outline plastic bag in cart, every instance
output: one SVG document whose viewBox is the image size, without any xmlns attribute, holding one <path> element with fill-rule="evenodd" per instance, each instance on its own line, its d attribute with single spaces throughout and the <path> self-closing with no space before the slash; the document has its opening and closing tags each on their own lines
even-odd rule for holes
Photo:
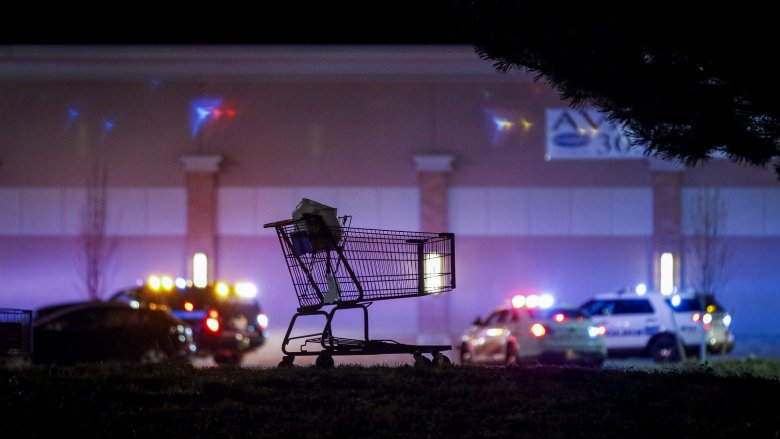
<svg viewBox="0 0 780 439">
<path fill-rule="evenodd" d="M 319 215 L 322 219 L 327 229 L 321 230 L 315 222 L 306 222 L 306 226 L 307 230 L 299 230 L 295 232 L 296 236 L 293 242 L 298 242 L 299 254 L 333 249 L 334 245 L 337 245 L 341 238 L 341 225 L 338 219 L 336 208 L 328 206 L 310 199 L 303 198 L 296 207 L 291 215 L 294 220 L 302 219 L 305 215 Z M 305 236 L 300 232 L 305 232 Z"/>
</svg>

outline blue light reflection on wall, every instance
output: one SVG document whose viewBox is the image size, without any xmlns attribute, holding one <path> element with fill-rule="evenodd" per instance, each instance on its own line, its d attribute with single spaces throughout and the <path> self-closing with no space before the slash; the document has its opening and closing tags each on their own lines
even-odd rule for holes
<svg viewBox="0 0 780 439">
<path fill-rule="evenodd" d="M 508 141 L 509 136 L 513 133 L 524 133 L 530 131 L 533 124 L 526 118 L 517 112 L 513 110 L 490 108 L 485 108 L 483 111 L 489 123 L 491 134 L 491 139 L 490 144 L 494 147 L 502 144 Z"/>
<path fill-rule="evenodd" d="M 223 98 L 196 98 L 190 102 L 190 116 L 191 136 L 194 138 L 203 129 L 205 125 L 212 121 L 217 119 L 223 102 Z"/>
</svg>

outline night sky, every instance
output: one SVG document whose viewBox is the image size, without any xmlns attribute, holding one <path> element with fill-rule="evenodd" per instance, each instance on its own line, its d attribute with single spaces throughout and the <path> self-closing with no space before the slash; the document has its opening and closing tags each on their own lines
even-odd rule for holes
<svg viewBox="0 0 780 439">
<path fill-rule="evenodd" d="M 468 44 L 469 40 L 459 23 L 452 0 L 428 0 L 424 1 L 368 2 L 298 2 L 269 6 L 264 3 L 230 4 L 217 2 L 211 7 L 192 6 L 173 10 L 161 10 L 159 5 L 141 5 L 133 3 L 133 8 L 104 10 L 79 10 L 71 6 L 43 16 L 37 13 L 21 14 L 19 25 L 0 30 L 0 43 L 5 44 L 309 44 Z"/>
</svg>

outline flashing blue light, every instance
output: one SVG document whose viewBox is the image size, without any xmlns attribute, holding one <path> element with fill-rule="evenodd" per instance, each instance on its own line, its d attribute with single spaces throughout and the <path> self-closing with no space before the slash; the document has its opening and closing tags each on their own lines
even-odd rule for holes
<svg viewBox="0 0 780 439">
<path fill-rule="evenodd" d="M 190 102 L 190 114 L 191 134 L 193 138 L 198 134 L 205 124 L 214 119 L 214 110 L 217 110 L 221 107 L 223 100 L 222 98 L 197 98 Z"/>
<path fill-rule="evenodd" d="M 681 297 L 678 295 L 676 295 L 671 298 L 671 302 L 672 306 L 676 308 L 677 307 L 679 306 L 681 302 Z"/>
</svg>

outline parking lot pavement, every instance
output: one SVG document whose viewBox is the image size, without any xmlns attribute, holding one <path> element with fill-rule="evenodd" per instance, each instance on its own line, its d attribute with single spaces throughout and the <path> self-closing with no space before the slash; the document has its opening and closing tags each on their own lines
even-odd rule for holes
<svg viewBox="0 0 780 439">
<path fill-rule="evenodd" d="M 247 354 L 242 363 L 242 367 L 277 367 L 284 354 L 281 350 L 281 345 L 284 335 L 284 329 L 269 332 L 269 338 L 263 346 Z M 414 365 L 414 358 L 408 354 L 395 354 L 393 355 L 338 356 L 333 358 L 336 365 L 346 364 L 399 366 L 400 365 Z M 625 359 L 612 359 L 605 361 L 604 369 L 618 369 L 651 370 L 658 367 L 669 367 L 669 365 L 659 365 L 646 358 L 629 358 Z M 771 345 L 761 338 L 752 348 L 748 353 L 759 352 L 761 358 L 775 358 L 779 351 L 773 344 L 774 349 L 769 349 Z M 710 361 L 748 358 L 749 355 L 735 349 L 730 355 L 710 357 Z M 317 358 L 313 356 L 298 356 L 294 363 L 300 366 L 313 365 Z M 207 367 L 215 365 L 211 358 L 200 358 L 192 362 L 197 366 Z M 458 351 L 454 349 L 445 353 L 454 363 L 458 363 Z M 411 342 L 407 340 L 398 340 L 404 342 Z"/>
<path fill-rule="evenodd" d="M 284 355 L 281 349 L 282 342 L 284 337 L 284 331 L 269 331 L 269 336 L 264 345 L 244 356 L 241 367 L 277 367 Z M 411 354 L 395 354 L 391 355 L 368 355 L 334 356 L 335 365 L 355 364 L 367 366 L 378 365 L 396 366 L 403 365 L 414 365 L 414 360 Z M 295 365 L 303 366 L 315 364 L 316 355 L 309 356 L 296 356 Z M 208 367 L 214 365 L 212 358 L 200 358 L 192 362 L 196 366 Z M 454 362 L 455 356 L 455 350 L 446 353 Z"/>
</svg>

